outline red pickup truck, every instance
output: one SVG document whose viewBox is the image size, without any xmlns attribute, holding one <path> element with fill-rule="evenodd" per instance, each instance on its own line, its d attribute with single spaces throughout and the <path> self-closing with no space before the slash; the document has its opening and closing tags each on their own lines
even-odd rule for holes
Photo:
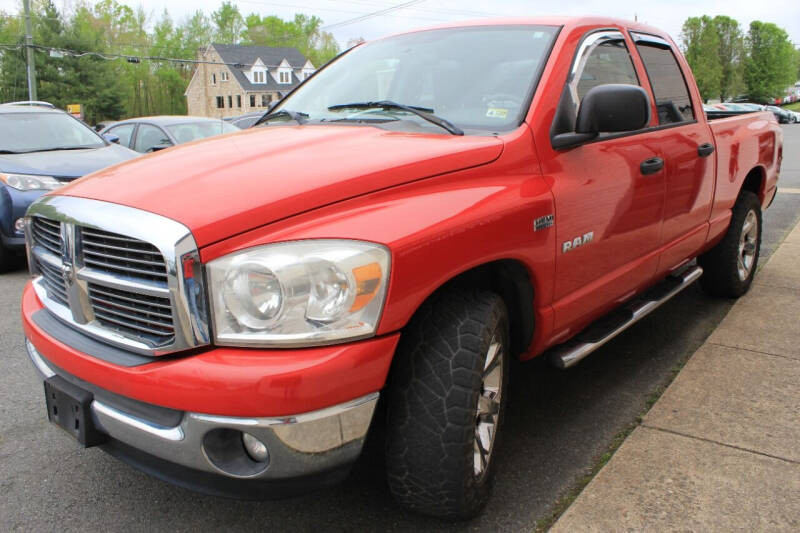
<svg viewBox="0 0 800 533">
<path fill-rule="evenodd" d="M 208 493 L 251 498 L 287 494 L 339 481 L 358 457 L 375 412 L 386 417 L 385 450 L 389 488 L 400 503 L 420 512 L 457 518 L 476 514 L 488 499 L 502 425 L 512 356 L 525 360 L 543 354 L 559 367 L 569 367 L 699 278 L 708 293 L 736 298 L 749 289 L 758 260 L 763 210 L 774 198 L 782 154 L 782 133 L 770 112 L 707 121 L 692 74 L 672 39 L 653 27 L 602 18 L 535 19 L 469 23 L 401 34 L 358 46 L 327 65 L 268 112 L 253 129 L 172 148 L 100 171 L 48 195 L 29 209 L 26 232 L 32 278 L 21 299 L 28 354 L 44 380 L 48 418 L 87 446 L 96 445 L 155 476 Z"/>
</svg>

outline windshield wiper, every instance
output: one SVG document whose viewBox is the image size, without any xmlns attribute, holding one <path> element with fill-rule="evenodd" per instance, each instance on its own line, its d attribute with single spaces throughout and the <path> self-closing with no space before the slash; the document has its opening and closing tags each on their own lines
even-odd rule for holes
<svg viewBox="0 0 800 533">
<path fill-rule="evenodd" d="M 309 115 L 306 113 L 282 109 L 277 111 L 266 114 L 257 120 L 253 125 L 253 127 L 279 117 L 287 117 L 301 125 L 305 124 Z"/>
<path fill-rule="evenodd" d="M 56 147 L 52 147 L 30 150 L 16 153 L 32 153 L 54 151 L 79 150 L 99 148 L 103 146 L 65 146 L 61 147 L 57 146 Z"/>
<path fill-rule="evenodd" d="M 23 152 L 21 152 L 11 150 L 0 150 L 0 154 L 18 154 Z"/>
<path fill-rule="evenodd" d="M 405 105 L 395 102 L 387 100 L 380 101 L 360 102 L 334 105 L 327 108 L 331 111 L 343 109 L 369 109 L 373 108 L 388 109 L 396 109 L 408 112 L 418 116 L 423 119 L 444 129 L 453 135 L 464 135 L 464 131 L 447 120 L 434 114 L 433 109 L 416 106 Z"/>
</svg>

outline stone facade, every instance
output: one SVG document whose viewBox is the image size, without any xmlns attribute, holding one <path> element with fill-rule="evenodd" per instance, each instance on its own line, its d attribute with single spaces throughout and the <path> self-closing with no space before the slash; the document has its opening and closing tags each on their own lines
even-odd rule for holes
<svg viewBox="0 0 800 533">
<path fill-rule="evenodd" d="M 237 67 L 232 65 L 230 45 L 226 47 L 227 58 L 223 58 L 217 48 L 221 45 L 210 45 L 198 51 L 198 60 L 204 62 L 198 64 L 186 91 L 188 115 L 221 118 L 236 116 L 255 111 L 266 111 L 270 104 L 276 101 L 299 84 L 301 78 L 306 76 L 305 71 L 310 63 L 306 62 L 304 66 L 291 65 L 291 82 L 276 86 L 278 79 L 277 67 L 272 75 L 267 68 L 267 76 L 271 77 L 260 87 L 251 81 L 250 65 L 246 65 L 237 72 Z"/>
</svg>

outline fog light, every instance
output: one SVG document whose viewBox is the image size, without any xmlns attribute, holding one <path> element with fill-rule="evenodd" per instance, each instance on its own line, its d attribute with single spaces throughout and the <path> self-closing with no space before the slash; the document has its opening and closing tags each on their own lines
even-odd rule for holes
<svg viewBox="0 0 800 533">
<path fill-rule="evenodd" d="M 242 441 L 248 454 L 254 461 L 261 462 L 267 462 L 269 455 L 266 445 L 255 437 L 247 433 L 242 433 Z"/>
<path fill-rule="evenodd" d="M 19 218 L 14 222 L 14 226 L 15 230 L 19 233 L 23 233 L 24 232 L 25 222 L 24 218 Z"/>
</svg>

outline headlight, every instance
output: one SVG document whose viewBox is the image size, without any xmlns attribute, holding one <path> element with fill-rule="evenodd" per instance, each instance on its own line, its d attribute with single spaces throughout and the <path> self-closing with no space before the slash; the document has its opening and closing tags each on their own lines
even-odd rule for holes
<svg viewBox="0 0 800 533">
<path fill-rule="evenodd" d="M 51 176 L 20 174 L 10 174 L 0 173 L 0 181 L 11 187 L 21 191 L 40 190 L 54 190 L 63 184 Z"/>
<path fill-rule="evenodd" d="M 359 241 L 337 240 L 310 240 L 274 244 L 251 248 L 211 261 L 207 266 L 216 343 L 221 345 L 294 347 L 328 344 L 367 337 L 375 333 L 385 299 L 390 263 L 390 253 L 384 246 Z"/>
</svg>

